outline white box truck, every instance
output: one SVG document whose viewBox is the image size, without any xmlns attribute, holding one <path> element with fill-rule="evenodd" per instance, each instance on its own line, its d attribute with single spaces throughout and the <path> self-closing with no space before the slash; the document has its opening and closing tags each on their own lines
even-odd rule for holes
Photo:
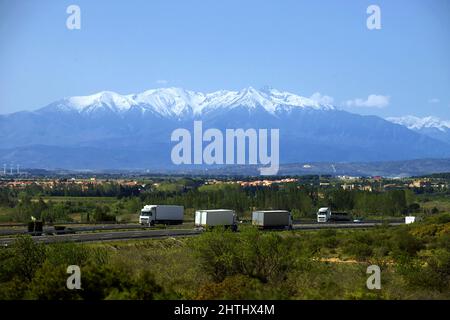
<svg viewBox="0 0 450 320">
<path fill-rule="evenodd" d="M 182 224 L 184 216 L 184 206 L 166 205 L 145 205 L 141 212 L 139 219 L 139 223 L 142 225 L 150 225 L 152 226 L 156 224 Z"/>
<path fill-rule="evenodd" d="M 213 228 L 218 226 L 222 226 L 226 228 L 231 228 L 232 231 L 237 231 L 237 227 L 236 216 L 235 212 L 233 210 L 223 209 L 216 209 L 214 210 L 197 210 L 195 213 L 195 226 L 202 228 Z"/>
<path fill-rule="evenodd" d="M 262 229 L 278 229 L 276 228 L 284 229 L 282 228 L 292 229 L 292 216 L 290 212 L 285 210 L 263 210 L 259 211 L 254 211 L 252 214 L 252 225 L 256 226 Z"/>
<path fill-rule="evenodd" d="M 405 224 L 410 224 L 415 222 L 416 221 L 416 217 L 414 216 L 405 216 Z"/>
</svg>

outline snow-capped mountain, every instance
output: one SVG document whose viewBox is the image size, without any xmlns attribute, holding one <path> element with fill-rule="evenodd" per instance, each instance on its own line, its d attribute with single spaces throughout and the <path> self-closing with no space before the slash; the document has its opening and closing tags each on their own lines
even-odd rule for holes
<svg viewBox="0 0 450 320">
<path fill-rule="evenodd" d="M 374 116 L 363 116 L 339 110 L 328 104 L 321 104 L 309 98 L 271 88 L 257 90 L 251 87 L 236 91 L 223 90 L 210 93 L 204 93 L 175 88 L 150 89 L 141 93 L 124 95 L 106 91 L 87 96 L 65 98 L 32 112 L 19 112 L 7 115 L 0 115 L 0 163 L 18 163 L 23 166 L 44 168 L 93 169 L 124 169 L 157 167 L 164 168 L 172 166 L 170 155 L 174 144 L 170 139 L 172 131 L 178 128 L 186 128 L 192 132 L 193 120 L 202 120 L 204 129 L 216 128 L 223 132 L 227 129 L 268 129 L 275 128 L 280 130 L 280 163 L 334 161 L 378 161 L 450 157 L 450 144 Z"/>
<path fill-rule="evenodd" d="M 424 117 L 422 118 L 414 116 L 408 115 L 409 116 L 397 117 L 390 117 L 385 120 L 401 125 L 407 128 L 445 142 L 450 144 L 450 121 L 441 119 L 437 117 L 431 116 Z"/>
<path fill-rule="evenodd" d="M 142 113 L 151 112 L 166 117 L 185 117 L 189 115 L 199 115 L 221 108 L 247 107 L 253 109 L 260 107 L 272 114 L 278 112 L 295 108 L 334 109 L 332 105 L 320 104 L 313 100 L 287 92 L 282 92 L 272 88 L 267 88 L 259 90 L 250 87 L 239 91 L 229 91 L 223 90 L 206 94 L 177 88 L 169 88 L 153 89 L 137 94 L 122 95 L 114 92 L 105 91 L 87 96 L 79 96 L 62 99 L 40 110 L 41 111 L 75 111 L 81 113 L 88 113 L 106 109 L 119 113 L 123 113 L 138 108 Z"/>
<path fill-rule="evenodd" d="M 387 120 L 404 126 L 410 129 L 417 130 L 425 128 L 435 128 L 439 130 L 444 131 L 450 129 L 450 121 L 442 120 L 439 117 L 429 116 L 421 118 L 419 117 L 408 115 L 409 116 L 397 117 L 391 117 L 387 118 Z"/>
</svg>

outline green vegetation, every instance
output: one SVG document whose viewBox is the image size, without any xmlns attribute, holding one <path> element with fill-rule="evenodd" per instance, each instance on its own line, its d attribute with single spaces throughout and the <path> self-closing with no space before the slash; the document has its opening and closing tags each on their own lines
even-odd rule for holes
<svg viewBox="0 0 450 320">
<path fill-rule="evenodd" d="M 445 188 L 437 191 L 430 187 L 381 191 L 343 190 L 338 186 L 321 187 L 318 182 L 332 178 L 311 176 L 299 182 L 281 183 L 268 186 L 243 186 L 231 183 L 206 184 L 204 179 L 180 178 L 146 180 L 135 186 L 122 186 L 112 181 L 81 186 L 60 184 L 48 189 L 34 184 L 20 189 L 0 187 L 0 222 L 26 222 L 33 216 L 46 222 L 60 223 L 65 222 L 136 221 L 142 205 L 151 203 L 184 205 L 186 219 L 193 219 L 194 210 L 204 208 L 233 208 L 241 219 L 248 219 L 254 209 L 286 209 L 291 211 L 296 219 L 314 219 L 318 207 L 328 206 L 337 211 L 348 211 L 356 217 L 374 218 L 399 217 L 408 214 L 424 217 L 423 221 L 394 228 L 385 226 L 367 230 L 341 230 L 262 232 L 244 225 L 238 233 L 217 229 L 195 237 L 157 240 L 84 244 L 67 243 L 44 245 L 36 243 L 29 237 L 19 237 L 11 247 L 0 249 L 0 299 L 350 299 L 450 299 L 450 193 Z M 67 270 L 68 265 L 80 265 L 82 274 L 82 290 L 66 290 Z M 368 290 L 366 268 L 373 263 L 382 268 L 382 290 Z"/>
<path fill-rule="evenodd" d="M 128 242 L 89 244 L 64 243 L 45 246 L 34 242 L 30 237 L 19 237 L 11 247 L 0 249 L 0 299 L 246 299 L 450 299 L 450 214 L 438 214 L 417 223 L 395 227 L 379 227 L 367 230 L 338 230 L 261 232 L 249 226 L 237 233 L 216 229 L 196 237 Z M 382 290 L 370 290 L 366 288 L 366 269 L 371 263 L 381 266 Z M 66 290 L 67 265 L 78 265 L 81 269 L 82 290 Z"/>
<path fill-rule="evenodd" d="M 251 212 L 256 209 L 282 209 L 291 210 L 295 219 L 304 218 L 314 218 L 318 207 L 328 206 L 337 211 L 347 211 L 359 217 L 387 217 L 400 216 L 412 213 L 417 214 L 435 214 L 441 212 L 450 212 L 449 194 L 417 193 L 410 189 L 382 191 L 343 190 L 339 188 L 322 188 L 316 185 L 302 182 L 274 184 L 270 186 L 243 186 L 225 183 L 213 184 L 206 184 L 204 179 L 176 179 L 158 180 L 137 186 L 124 187 L 112 181 L 86 185 L 84 189 L 77 185 L 57 185 L 51 189 L 36 185 L 30 185 L 22 189 L 16 189 L 4 187 L 0 188 L 0 221 L 26 222 L 33 216 L 46 222 L 66 222 L 73 221 L 84 222 L 117 221 L 123 222 L 136 221 L 140 210 L 144 204 L 154 203 L 184 205 L 186 212 L 186 217 L 192 219 L 195 209 L 233 208 L 241 219 L 250 218 Z"/>
</svg>

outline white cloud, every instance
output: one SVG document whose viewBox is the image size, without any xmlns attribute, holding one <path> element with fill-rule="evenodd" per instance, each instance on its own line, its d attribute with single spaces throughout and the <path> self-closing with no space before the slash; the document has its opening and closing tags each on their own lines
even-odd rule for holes
<svg viewBox="0 0 450 320">
<path fill-rule="evenodd" d="M 430 98 L 428 102 L 433 104 L 440 103 L 440 99 L 436 98 L 432 98 L 431 100 Z"/>
<path fill-rule="evenodd" d="M 165 85 L 169 83 L 168 82 L 167 80 L 157 80 L 156 83 L 161 85 Z"/>
<path fill-rule="evenodd" d="M 333 105 L 334 101 L 334 98 L 326 95 L 322 95 L 320 92 L 316 92 L 312 95 L 311 95 L 310 99 L 320 104 L 327 105 Z"/>
<path fill-rule="evenodd" d="M 360 107 L 379 108 L 383 108 L 388 106 L 390 102 L 390 96 L 384 96 L 382 95 L 370 94 L 366 100 L 358 98 L 351 100 L 347 100 L 345 103 L 346 106 L 351 107 Z"/>
</svg>

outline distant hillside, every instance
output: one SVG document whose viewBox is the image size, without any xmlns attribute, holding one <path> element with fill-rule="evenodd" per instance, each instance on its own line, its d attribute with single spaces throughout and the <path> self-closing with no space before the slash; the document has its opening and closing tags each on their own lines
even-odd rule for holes
<svg viewBox="0 0 450 320">
<path fill-rule="evenodd" d="M 421 160 L 374 162 L 344 163 L 318 162 L 281 165 L 278 175 L 293 176 L 297 175 L 301 176 L 312 175 L 328 175 L 333 176 L 344 175 L 366 177 L 372 176 L 395 177 L 413 177 L 426 176 L 446 178 L 450 177 L 450 159 L 419 159 Z M 23 169 L 31 174 L 48 176 L 57 175 L 69 176 L 75 174 L 85 174 L 87 175 L 100 174 L 124 176 L 131 175 L 169 175 L 232 176 L 259 176 L 259 171 L 257 166 L 243 166 L 231 165 L 233 166 L 212 167 L 205 169 L 192 166 L 187 166 L 173 167 L 169 169 L 129 170 L 81 170 L 83 171 L 63 170 Z"/>
<path fill-rule="evenodd" d="M 333 162 L 314 162 L 289 164 L 281 165 L 278 175 L 285 175 L 289 176 L 296 175 L 306 175 L 315 174 L 328 175 L 373 176 L 396 177 L 406 177 L 419 176 L 450 172 L 450 159 L 418 159 L 420 160 L 397 161 L 375 162 L 355 162 L 351 163 Z M 193 167 L 183 167 L 174 172 L 190 174 L 229 175 L 229 176 L 238 175 L 242 175 L 259 176 L 259 171 L 257 166 L 224 166 L 226 167 L 212 168 L 205 170 L 200 170 Z"/>
</svg>

